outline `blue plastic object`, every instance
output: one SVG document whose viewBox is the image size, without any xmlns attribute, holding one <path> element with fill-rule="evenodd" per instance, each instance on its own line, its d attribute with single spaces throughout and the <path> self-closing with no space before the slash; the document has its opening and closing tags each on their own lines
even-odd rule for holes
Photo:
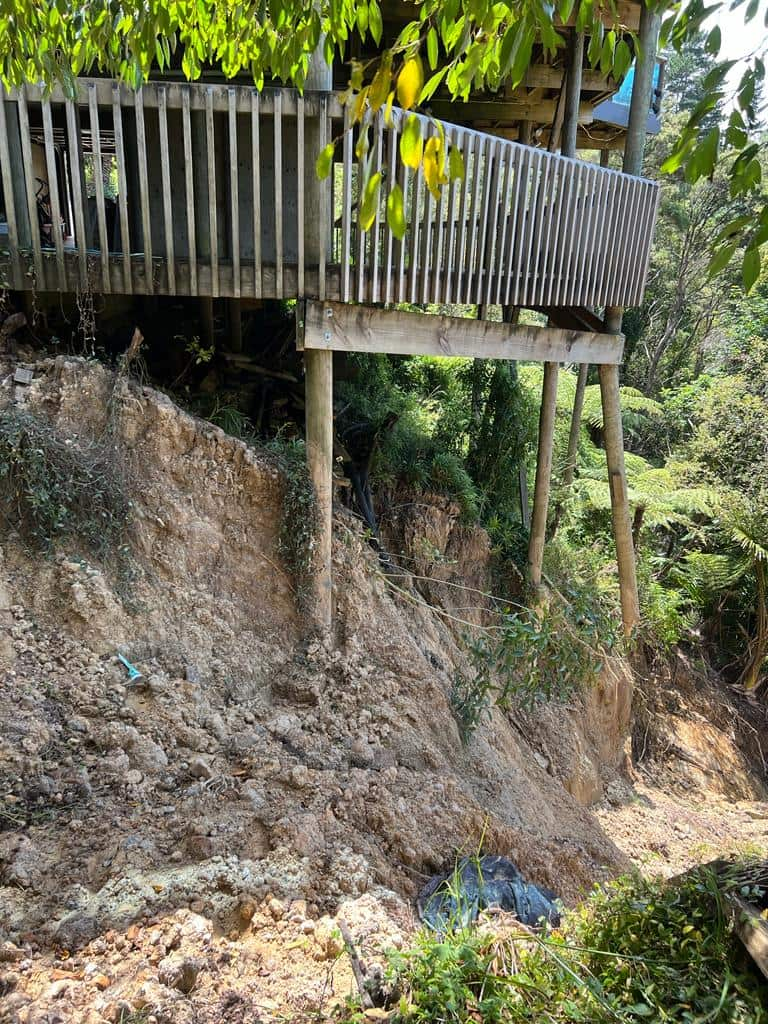
<svg viewBox="0 0 768 1024">
<path fill-rule="evenodd" d="M 118 652 L 118 657 L 128 671 L 129 677 L 129 681 L 132 682 L 142 678 L 142 673 L 126 659 L 123 655 Z"/>
</svg>

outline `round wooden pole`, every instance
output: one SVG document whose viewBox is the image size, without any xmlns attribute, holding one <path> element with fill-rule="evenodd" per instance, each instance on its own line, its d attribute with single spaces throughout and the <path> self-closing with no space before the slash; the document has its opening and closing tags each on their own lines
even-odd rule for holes
<svg viewBox="0 0 768 1024">
<path fill-rule="evenodd" d="M 616 365 L 600 365 L 599 369 L 606 455 L 608 470 L 624 632 L 630 636 L 640 621 L 640 613 L 633 540 L 628 500 L 619 389 L 619 371 Z M 639 53 L 635 69 L 622 168 L 625 173 L 638 175 L 642 173 L 647 124 L 661 19 L 660 15 L 643 2 L 638 35 Z M 606 330 L 617 333 L 621 331 L 623 310 L 619 307 L 607 307 L 605 311 Z"/>
<path fill-rule="evenodd" d="M 619 367 L 612 364 L 601 364 L 599 370 L 603 418 L 603 426 L 612 511 L 612 518 L 616 552 L 624 633 L 628 638 L 640 622 L 640 613 L 632 530 L 629 509 L 619 390 Z"/>
<path fill-rule="evenodd" d="M 573 31 L 569 41 L 569 61 L 565 85 L 566 95 L 561 147 L 562 156 L 576 157 L 576 148 L 579 108 L 581 93 L 585 38 L 584 33 Z"/>
<path fill-rule="evenodd" d="M 307 349 L 304 353 L 306 418 L 306 440 L 309 472 L 315 489 L 318 506 L 318 522 L 313 601 L 315 623 L 326 642 L 330 642 L 332 627 L 332 483 L 333 461 L 333 352 Z M 315 162 L 321 147 L 319 118 L 308 118 L 305 123 L 304 228 L 306 263 L 311 266 L 319 266 L 322 246 L 327 250 L 331 232 L 323 229 L 322 220 L 326 213 L 323 197 L 324 183 L 319 183 L 315 173 Z M 332 70 L 323 57 L 323 37 L 311 58 L 305 85 L 308 91 L 330 91 L 332 87 Z"/>
<path fill-rule="evenodd" d="M 539 423 L 538 450 L 528 555 L 529 580 L 534 591 L 540 590 L 542 582 L 542 570 L 552 468 L 557 389 L 559 367 L 557 363 L 545 362 Z"/>
<path fill-rule="evenodd" d="M 313 600 L 313 609 L 317 626 L 326 637 L 330 636 L 332 624 L 332 477 L 333 455 L 333 352 L 308 349 L 304 351 L 306 410 L 306 441 L 309 472 L 315 489 L 318 506 L 318 521 Z"/>
<path fill-rule="evenodd" d="M 563 474 L 562 485 L 564 490 L 568 489 L 573 482 L 576 464 L 582 414 L 589 367 L 589 364 L 579 364 L 579 368 L 569 433 L 566 462 Z"/>
</svg>

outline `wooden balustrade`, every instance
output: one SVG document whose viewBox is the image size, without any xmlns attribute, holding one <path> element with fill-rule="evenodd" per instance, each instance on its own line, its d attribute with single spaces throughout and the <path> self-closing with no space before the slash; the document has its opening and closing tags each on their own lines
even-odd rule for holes
<svg viewBox="0 0 768 1024">
<path fill-rule="evenodd" d="M 349 129 L 338 96 L 223 84 L 149 83 L 137 92 L 109 79 L 78 79 L 76 98 L 30 86 L 4 93 L 0 106 L 0 172 L 5 212 L 5 233 L 0 233 L 0 273 L 6 286 L 22 289 L 270 298 L 314 297 L 368 303 L 470 303 L 527 306 L 635 305 L 642 297 L 658 200 L 657 184 L 446 123 L 446 140 L 462 152 L 465 177 L 443 187 L 435 200 L 421 176 L 401 162 L 399 143 L 407 114 L 395 109 L 389 125 L 380 111 L 368 126 L 374 165 L 384 175 L 377 215 L 369 231 L 360 230 L 357 215 L 362 169 L 353 156 L 360 128 Z M 328 212 L 320 227 L 320 259 L 305 246 L 304 203 L 309 189 L 320 191 L 320 201 L 311 207 Z M 304 148 L 308 137 L 337 140 L 337 158 L 330 178 L 318 182 L 314 169 L 317 154 Z M 394 237 L 386 224 L 386 198 L 395 181 L 404 190 L 407 231 L 402 241 Z M 430 119 L 418 116 L 424 139 L 438 131 Z M 318 132 L 307 133 L 307 120 L 320 121 Z"/>
</svg>

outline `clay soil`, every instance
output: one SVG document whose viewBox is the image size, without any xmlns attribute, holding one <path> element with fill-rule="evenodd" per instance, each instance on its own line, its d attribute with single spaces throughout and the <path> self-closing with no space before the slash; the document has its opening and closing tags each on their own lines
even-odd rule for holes
<svg viewBox="0 0 768 1024">
<path fill-rule="evenodd" d="M 1 1024 L 326 1021 L 355 988 L 339 928 L 343 921 L 369 965 L 408 941 L 417 926 L 412 898 L 430 875 L 479 847 L 511 857 L 530 880 L 550 886 L 572 905 L 594 884 L 637 865 L 667 872 L 727 849 L 766 848 L 763 783 L 726 717 L 707 734 L 693 690 L 672 717 L 659 703 L 652 721 L 673 722 L 633 769 L 629 752 L 633 680 L 626 664 L 610 662 L 597 685 L 568 705 L 508 717 L 495 710 L 468 746 L 462 745 L 449 702 L 455 674 L 466 669 L 456 611 L 469 602 L 456 586 L 482 584 L 488 538 L 459 524 L 458 511 L 442 500 L 400 527 L 425 581 L 388 583 L 354 519 L 340 508 L 335 525 L 335 637 L 329 650 L 312 638 L 298 609 L 295 581 L 279 556 L 280 523 L 290 513 L 281 476 L 270 458 L 179 410 L 164 394 L 116 379 L 96 364 L 58 359 L 35 364 L 33 384 L 14 387 L 11 362 L 0 368 L 0 405 L 40 416 L 76 445 L 102 437 L 110 416 L 131 482 L 130 573 L 90 556 L 73 541 L 42 557 L 7 523 L 0 541 L 0 998 Z M 139 668 L 143 678 L 131 682 L 118 651 Z"/>
</svg>

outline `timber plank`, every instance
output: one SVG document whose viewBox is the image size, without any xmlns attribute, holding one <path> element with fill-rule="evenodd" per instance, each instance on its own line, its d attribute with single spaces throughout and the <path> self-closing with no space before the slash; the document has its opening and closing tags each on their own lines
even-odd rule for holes
<svg viewBox="0 0 768 1024">
<path fill-rule="evenodd" d="M 306 306 L 304 348 L 409 355 L 434 355 L 558 362 L 587 362 L 597 364 L 620 364 L 624 341 L 622 336 L 549 327 L 536 327 L 390 310 L 386 311 L 371 307 L 308 300 Z"/>
</svg>

